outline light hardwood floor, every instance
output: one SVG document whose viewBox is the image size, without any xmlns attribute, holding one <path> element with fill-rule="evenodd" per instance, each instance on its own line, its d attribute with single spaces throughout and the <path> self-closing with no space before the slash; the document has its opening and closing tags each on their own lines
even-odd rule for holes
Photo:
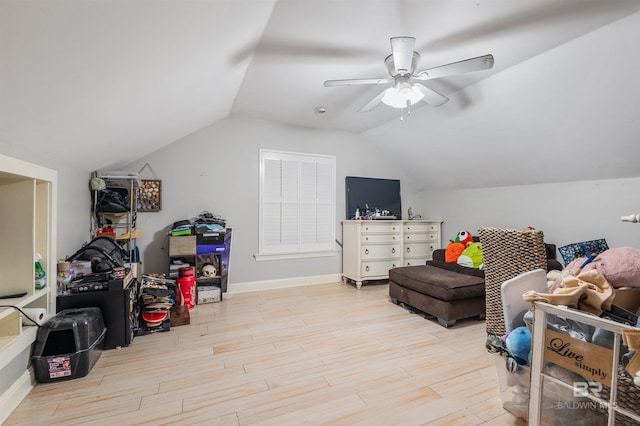
<svg viewBox="0 0 640 426">
<path fill-rule="evenodd" d="M 447 329 L 388 301 L 388 284 L 366 284 L 358 291 L 353 285 L 336 283 L 231 295 L 222 302 L 198 306 L 191 311 L 191 325 L 174 327 L 170 331 L 136 337 L 129 347 L 105 351 L 86 377 L 63 382 L 38 384 L 6 421 L 7 425 L 72 425 L 76 424 L 143 425 L 177 424 L 238 425 L 504 425 L 525 425 L 503 409 L 498 390 L 496 368 L 492 357 L 485 349 L 485 323 L 474 319 L 459 321 L 454 328 Z"/>
</svg>

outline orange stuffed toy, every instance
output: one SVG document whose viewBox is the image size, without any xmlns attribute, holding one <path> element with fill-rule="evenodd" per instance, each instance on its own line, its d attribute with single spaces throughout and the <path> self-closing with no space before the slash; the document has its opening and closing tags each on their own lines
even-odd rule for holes
<svg viewBox="0 0 640 426">
<path fill-rule="evenodd" d="M 445 253 L 445 261 L 455 263 L 458 259 L 462 252 L 465 250 L 466 246 L 459 242 L 452 241 L 447 245 Z"/>
</svg>

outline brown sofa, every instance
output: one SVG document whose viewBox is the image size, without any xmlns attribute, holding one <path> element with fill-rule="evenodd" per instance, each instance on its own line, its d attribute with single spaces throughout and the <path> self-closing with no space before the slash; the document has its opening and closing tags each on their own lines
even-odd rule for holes
<svg viewBox="0 0 640 426">
<path fill-rule="evenodd" d="M 434 251 L 432 260 L 427 261 L 425 265 L 399 267 L 389 270 L 389 295 L 392 303 L 405 305 L 423 312 L 429 316 L 434 316 L 443 327 L 452 327 L 458 319 L 473 317 L 484 320 L 486 307 L 484 271 L 459 265 L 445 262 L 445 249 L 439 249 Z M 552 244 L 546 244 L 547 258 L 547 270 L 555 269 L 562 270 L 562 264 L 556 260 L 556 246 Z"/>
</svg>

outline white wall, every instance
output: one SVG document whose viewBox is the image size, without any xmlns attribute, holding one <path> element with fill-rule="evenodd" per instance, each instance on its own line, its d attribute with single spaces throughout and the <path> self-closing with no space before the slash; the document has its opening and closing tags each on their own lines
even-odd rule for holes
<svg viewBox="0 0 640 426">
<path fill-rule="evenodd" d="M 519 229 L 531 226 L 544 232 L 545 241 L 560 246 L 570 243 L 602 238 L 606 238 L 610 247 L 632 246 L 640 248 L 640 224 L 621 222 L 620 217 L 632 213 L 640 213 L 640 178 L 515 186 L 451 191 L 430 191 L 423 193 L 424 201 L 421 208 L 429 215 L 443 217 L 443 242 L 454 238 L 458 230 L 468 230 L 477 235 L 478 227 L 501 227 Z"/>
<path fill-rule="evenodd" d="M 346 175 L 400 179 L 403 199 L 403 210 L 419 204 L 418 194 L 400 168 L 395 167 L 358 137 L 344 132 L 327 132 L 287 126 L 254 119 L 230 118 L 201 130 L 145 157 L 128 166 L 127 170 L 138 171 L 147 162 L 162 182 L 162 211 L 155 213 L 138 213 L 138 226 L 143 232 L 143 237 L 139 240 L 144 272 L 166 272 L 167 266 L 166 235 L 171 224 L 177 220 L 192 218 L 205 211 L 222 216 L 233 229 L 232 248 L 229 272 L 230 292 L 235 283 L 241 283 L 342 273 L 341 252 L 332 257 L 257 262 L 254 258 L 258 248 L 259 149 L 264 148 L 298 152 L 335 155 L 337 159 L 336 190 L 337 195 L 336 236 L 341 241 L 341 222 L 345 217 L 345 180 Z M 146 169 L 141 177 L 152 178 Z"/>
</svg>

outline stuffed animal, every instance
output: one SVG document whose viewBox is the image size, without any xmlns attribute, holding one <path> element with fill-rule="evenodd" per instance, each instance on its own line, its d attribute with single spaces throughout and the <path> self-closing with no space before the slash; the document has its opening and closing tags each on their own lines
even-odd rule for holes
<svg viewBox="0 0 640 426">
<path fill-rule="evenodd" d="M 465 248 L 469 242 L 473 243 L 474 242 L 473 237 L 470 231 L 466 230 L 461 230 L 463 231 L 458 232 L 454 241 L 454 242 L 458 242 L 463 244 Z"/>
<path fill-rule="evenodd" d="M 513 330 L 507 335 L 506 342 L 507 349 L 515 360 L 520 365 L 529 365 L 530 361 L 531 341 L 532 340 L 530 330 L 525 326 L 521 326 Z"/>
<path fill-rule="evenodd" d="M 478 269 L 483 269 L 483 257 L 482 244 L 479 242 L 472 242 L 467 244 L 467 246 L 458 259 L 457 262 L 459 265 Z"/>
<path fill-rule="evenodd" d="M 451 263 L 456 263 L 459 257 L 465 249 L 465 245 L 461 243 L 452 241 L 447 245 L 445 253 L 445 261 Z"/>
</svg>

